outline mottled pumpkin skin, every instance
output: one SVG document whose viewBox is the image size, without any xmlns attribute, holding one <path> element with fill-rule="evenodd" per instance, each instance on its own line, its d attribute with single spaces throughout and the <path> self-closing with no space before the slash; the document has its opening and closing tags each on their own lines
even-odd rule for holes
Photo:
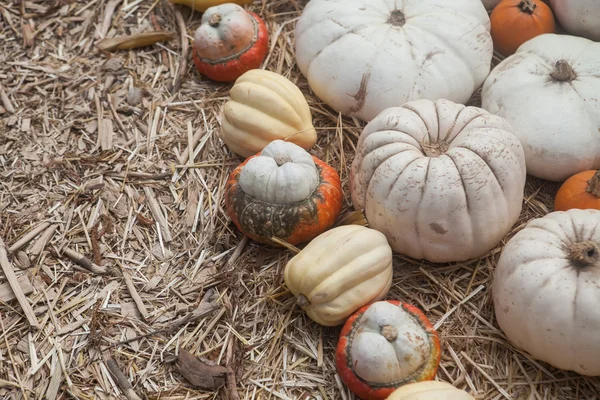
<svg viewBox="0 0 600 400">
<path fill-rule="evenodd" d="M 227 213 L 240 231 L 257 242 L 276 246 L 280 245 L 270 240 L 274 236 L 293 245 L 309 241 L 333 226 L 341 211 L 343 197 L 340 178 L 336 171 L 324 162 L 313 156 L 314 161 L 319 174 L 320 184 L 310 197 L 303 201 L 289 204 L 280 204 L 268 203 L 246 194 L 239 184 L 239 178 L 242 170 L 249 160 L 261 153 L 248 158 L 231 173 L 226 184 L 226 190 L 225 197 Z"/>
<path fill-rule="evenodd" d="M 266 25 L 262 19 L 256 14 L 250 11 L 245 11 L 250 15 L 255 27 L 255 36 L 250 46 L 240 52 L 229 55 L 218 60 L 214 60 L 202 59 L 198 57 L 195 46 L 192 46 L 192 58 L 197 69 L 201 74 L 217 82 L 233 82 L 247 71 L 259 68 L 264 60 L 268 51 L 268 33 Z"/>
<path fill-rule="evenodd" d="M 407 378 L 389 385 L 385 385 L 367 382 L 354 373 L 349 357 L 354 334 L 359 326 L 358 322 L 371 304 L 366 305 L 361 308 L 348 319 L 341 330 L 336 350 L 336 361 L 337 371 L 344 383 L 358 396 L 364 400 L 382 400 L 386 399 L 399 387 L 406 384 L 422 381 L 433 380 L 437 373 L 441 356 L 439 336 L 429 321 L 420 309 L 416 307 L 397 300 L 386 300 L 387 302 L 401 307 L 404 311 L 413 316 L 415 321 L 427 332 L 432 343 L 431 362 L 424 365 L 422 369 Z"/>
</svg>

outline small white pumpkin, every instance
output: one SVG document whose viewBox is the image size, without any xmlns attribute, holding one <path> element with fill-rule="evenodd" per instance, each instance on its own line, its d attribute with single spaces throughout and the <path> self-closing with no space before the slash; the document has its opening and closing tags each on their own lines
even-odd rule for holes
<svg viewBox="0 0 600 400">
<path fill-rule="evenodd" d="M 364 306 L 347 319 L 340 333 L 340 337 L 336 349 L 336 369 L 343 382 L 360 398 L 366 400 L 384 400 L 399 387 L 408 383 L 431 380 L 436 376 L 441 356 L 439 336 L 427 318 L 419 308 L 396 300 L 385 300 Z"/>
<path fill-rule="evenodd" d="M 296 57 L 299 68 L 308 81 L 311 88 L 320 99 L 337 111 L 369 121 L 386 108 L 421 98 L 434 100 L 443 98 L 462 103 L 467 102 L 489 74 L 493 52 L 489 17 L 482 2 L 472 0 L 407 0 L 401 1 L 379 0 L 311 0 L 306 6 L 296 26 Z"/>
<path fill-rule="evenodd" d="M 503 250 L 495 270 L 492 291 L 496 318 L 501 329 L 514 345 L 528 352 L 535 358 L 546 362 L 557 368 L 575 371 L 583 375 L 600 376 L 600 345 L 598 333 L 600 328 L 600 210 L 571 209 L 565 212 L 557 211 L 531 221 L 509 241 Z"/>
<path fill-rule="evenodd" d="M 600 41 L 600 1 L 596 0 L 550 0 L 550 4 L 555 16 L 565 30 L 570 34 L 584 37 L 596 41 Z"/>
<path fill-rule="evenodd" d="M 453 386 L 447 382 L 439 381 L 422 381 L 401 386 L 390 395 L 386 400 L 475 400 L 470 394 Z"/>
<path fill-rule="evenodd" d="M 261 243 L 276 244 L 272 239 L 276 237 L 293 245 L 311 240 L 315 237 L 333 226 L 341 210 L 343 197 L 340 179 L 335 169 L 309 153 L 294 143 L 274 139 L 261 152 L 247 159 L 231 172 L 225 186 L 225 203 L 228 214 L 238 229 L 254 240 Z"/>
<path fill-rule="evenodd" d="M 222 117 L 222 137 L 226 145 L 235 153 L 244 157 L 249 157 L 259 152 L 274 140 L 284 140 L 294 143 L 306 150 L 310 149 L 315 143 L 317 139 L 317 135 L 312 123 L 312 116 L 307 102 L 303 94 L 297 86 L 282 75 L 266 70 L 253 69 L 245 73 L 237 79 L 230 92 L 230 98 L 224 105 Z"/>
<path fill-rule="evenodd" d="M 284 273 L 284 279 L 287 287 L 296 297 L 298 303 L 313 321 L 325 326 L 335 326 L 344 322 L 346 318 L 362 306 L 381 299 L 387 294 L 390 288 L 393 274 L 392 263 L 392 251 L 384 235 L 375 230 L 357 225 L 345 225 L 328 230 L 315 238 L 299 253 L 287 263 Z"/>
<path fill-rule="evenodd" d="M 239 183 L 242 190 L 247 194 L 268 203 L 276 203 L 287 204 L 302 201 L 309 197 L 320 183 L 319 174 L 312 156 L 301 148 L 293 143 L 276 140 L 262 150 L 260 155 L 249 160 L 240 175 Z"/>
<path fill-rule="evenodd" d="M 370 226 L 384 233 L 394 251 L 416 258 L 437 262 L 463 261 L 481 256 L 498 244 L 517 220 L 521 211 L 526 174 L 523 148 L 505 120 L 478 107 L 468 107 L 445 100 L 432 101 L 423 99 L 385 110 L 365 127 L 359 139 L 350 175 L 350 188 L 355 209 L 363 209 Z"/>
<path fill-rule="evenodd" d="M 484 83 L 482 91 L 482 107 L 492 113 L 502 116 L 512 124 L 525 150 L 528 174 L 551 181 L 562 181 L 581 171 L 600 168 L 600 74 L 600 44 L 580 37 L 552 34 L 543 34 L 532 39 L 520 46 L 516 53 L 502 61 L 491 73 Z"/>
</svg>

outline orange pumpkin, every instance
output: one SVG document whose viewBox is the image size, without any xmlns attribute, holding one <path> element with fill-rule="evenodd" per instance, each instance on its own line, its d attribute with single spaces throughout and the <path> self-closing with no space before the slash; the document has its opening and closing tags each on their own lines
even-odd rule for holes
<svg viewBox="0 0 600 400">
<path fill-rule="evenodd" d="M 344 384 L 363 400 L 384 400 L 400 386 L 410 383 L 433 380 L 437 373 L 441 357 L 440 341 L 437 333 L 427 318 L 419 308 L 394 300 L 386 300 L 373 303 L 362 307 L 347 320 L 340 333 L 340 337 L 336 350 L 336 368 Z"/>
<path fill-rule="evenodd" d="M 231 173 L 226 183 L 225 200 L 227 213 L 240 231 L 257 242 L 279 246 L 272 238 L 276 237 L 294 245 L 311 240 L 333 226 L 341 211 L 342 203 L 342 192 L 340 178 L 335 170 L 294 143 L 276 140 L 271 142 L 259 153 L 248 158 Z"/>
<path fill-rule="evenodd" d="M 196 30 L 192 50 L 192 57 L 195 65 L 200 73 L 215 81 L 224 82 L 232 82 L 249 70 L 259 68 L 266 56 L 268 49 L 268 34 L 266 26 L 263 20 L 253 12 L 247 11 L 239 5 L 230 3 L 220 5 L 208 8 L 203 15 L 200 27 Z"/>
<path fill-rule="evenodd" d="M 576 174 L 567 179 L 560 187 L 555 198 L 555 202 L 554 207 L 555 211 L 565 211 L 571 209 L 596 209 L 600 210 L 600 170 L 588 170 Z"/>
<path fill-rule="evenodd" d="M 492 37 L 495 49 L 503 55 L 508 56 L 514 54 L 520 45 L 529 40 L 541 34 L 555 32 L 555 22 L 553 14 L 549 6 L 540 0 L 503 0 L 496 7 L 490 15 L 491 29 L 490 33 Z"/>
</svg>

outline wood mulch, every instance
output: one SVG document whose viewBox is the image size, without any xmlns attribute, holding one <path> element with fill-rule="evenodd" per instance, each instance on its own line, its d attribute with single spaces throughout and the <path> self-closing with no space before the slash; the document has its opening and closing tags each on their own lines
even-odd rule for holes
<svg viewBox="0 0 600 400">
<path fill-rule="evenodd" d="M 339 328 L 324 328 L 313 322 L 299 309 L 283 283 L 282 271 L 294 252 L 249 242 L 233 226 L 224 209 L 223 193 L 226 176 L 242 160 L 230 152 L 219 137 L 221 111 L 231 85 L 213 83 L 196 74 L 188 49 L 201 15 L 163 0 L 65 0 L 32 1 L 0 0 L 2 47 L 0 54 L 0 301 L 0 399 L 354 399 L 335 373 L 334 354 Z M 558 370 L 534 360 L 508 343 L 494 320 L 490 288 L 492 272 L 501 247 L 470 263 L 435 266 L 396 255 L 394 282 L 388 298 L 404 300 L 423 309 L 442 337 L 443 355 L 438 377 L 472 392 L 477 399 L 597 399 L 600 392 L 600 380 Z M 344 214 L 353 211 L 348 188 L 349 167 L 363 123 L 337 114 L 313 96 L 294 62 L 293 28 L 307 0 L 257 0 L 249 7 L 265 19 L 270 31 L 270 51 L 264 67 L 292 79 L 307 96 L 320 140 L 310 152 L 336 167 L 345 187 Z M 529 178 L 522 217 L 503 243 L 529 220 L 549 213 L 557 185 Z M 167 38 L 153 46 L 128 50 L 100 51 L 105 39 L 153 31 L 167 32 Z"/>
</svg>

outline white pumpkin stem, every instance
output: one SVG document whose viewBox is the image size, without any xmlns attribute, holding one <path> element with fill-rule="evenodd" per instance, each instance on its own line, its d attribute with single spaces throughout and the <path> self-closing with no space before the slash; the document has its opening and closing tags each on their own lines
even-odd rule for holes
<svg viewBox="0 0 600 400">
<path fill-rule="evenodd" d="M 396 9 L 392 11 L 388 20 L 388 23 L 395 26 L 401 27 L 406 23 L 406 19 L 404 13 L 400 10 Z"/>
<path fill-rule="evenodd" d="M 398 334 L 397 330 L 394 326 L 386 325 L 382 327 L 381 334 L 390 342 L 394 341 L 397 338 Z"/>
<path fill-rule="evenodd" d="M 292 158 L 287 154 L 277 154 L 277 155 L 273 157 L 273 158 L 279 167 L 280 166 L 286 163 L 291 162 L 292 162 Z"/>
<path fill-rule="evenodd" d="M 586 241 L 578 242 L 572 244 L 569 249 L 569 256 L 572 261 L 576 263 L 580 264 L 584 266 L 590 266 L 595 264 L 600 261 L 600 249 L 598 245 L 594 241 Z"/>
<path fill-rule="evenodd" d="M 578 77 L 576 73 L 571 66 L 566 60 L 560 60 L 555 63 L 555 68 L 550 75 L 554 80 L 562 82 L 569 82 Z"/>
<path fill-rule="evenodd" d="M 586 191 L 599 198 L 600 198 L 600 170 L 595 173 L 595 175 L 588 181 L 588 185 Z"/>
<path fill-rule="evenodd" d="M 427 157 L 438 157 L 445 153 L 448 149 L 448 144 L 443 142 L 437 142 L 439 143 L 435 143 L 423 144 L 421 146 L 423 150 L 423 151 Z"/>
<path fill-rule="evenodd" d="M 219 26 L 220 22 L 221 22 L 222 18 L 221 14 L 217 13 L 213 13 L 215 14 L 212 14 L 208 21 L 210 26 L 215 27 Z"/>
<path fill-rule="evenodd" d="M 533 1 L 529 0 L 522 0 L 519 4 L 518 6 L 522 12 L 528 13 L 529 14 L 533 14 L 537 6 Z"/>
<path fill-rule="evenodd" d="M 296 297 L 296 301 L 298 305 L 302 308 L 303 308 L 310 305 L 311 304 L 308 298 L 302 294 L 300 294 Z"/>
</svg>

